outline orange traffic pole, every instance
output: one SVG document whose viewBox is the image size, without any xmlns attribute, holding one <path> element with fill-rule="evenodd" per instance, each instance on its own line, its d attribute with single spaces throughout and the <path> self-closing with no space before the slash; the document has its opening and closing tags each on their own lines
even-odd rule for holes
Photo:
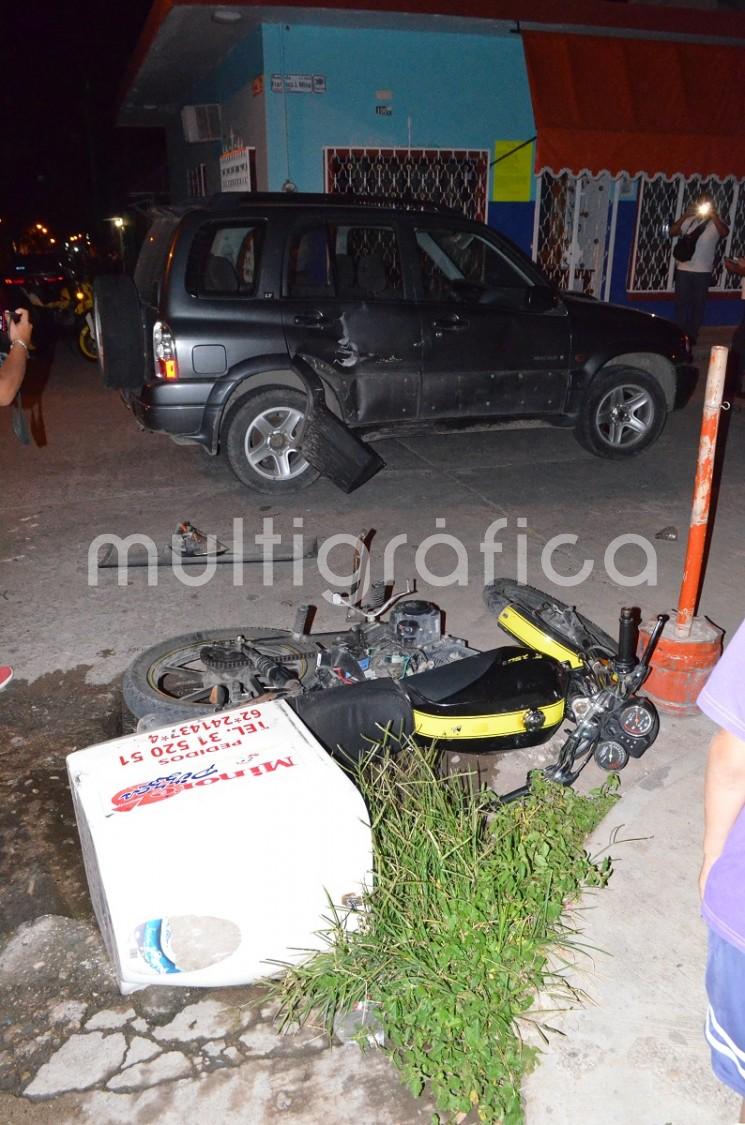
<svg viewBox="0 0 745 1125">
<path fill-rule="evenodd" d="M 690 637 L 694 614 L 700 590 L 704 553 L 706 545 L 716 445 L 728 355 L 728 348 L 715 345 L 711 350 L 706 386 L 692 509 L 683 576 L 678 602 L 675 635 L 680 639 Z"/>
</svg>

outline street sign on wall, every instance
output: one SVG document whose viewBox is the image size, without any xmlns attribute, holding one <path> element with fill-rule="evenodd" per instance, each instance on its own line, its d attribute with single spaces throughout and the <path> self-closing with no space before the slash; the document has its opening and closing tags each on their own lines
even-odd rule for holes
<svg viewBox="0 0 745 1125">
<path fill-rule="evenodd" d="M 326 75 L 309 74 L 271 74 L 271 88 L 274 93 L 288 92 L 293 93 L 326 93 Z"/>
</svg>

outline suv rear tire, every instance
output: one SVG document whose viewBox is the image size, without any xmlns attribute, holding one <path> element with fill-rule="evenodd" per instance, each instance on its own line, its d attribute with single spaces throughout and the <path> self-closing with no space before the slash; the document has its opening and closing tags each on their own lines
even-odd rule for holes
<svg viewBox="0 0 745 1125">
<path fill-rule="evenodd" d="M 223 430 L 223 449 L 233 473 L 246 486 L 262 493 L 291 493 L 306 488 L 317 480 L 320 474 L 307 462 L 298 449 L 298 440 L 304 421 L 306 406 L 306 395 L 294 389 L 283 387 L 273 387 L 256 391 L 244 399 L 229 415 Z"/>
<path fill-rule="evenodd" d="M 642 370 L 628 367 L 610 367 L 596 375 L 587 389 L 575 430 L 575 437 L 581 445 L 596 456 L 617 460 L 633 456 L 641 452 L 655 442 L 664 428 L 667 415 L 667 406 L 663 390 L 657 380 Z"/>
<path fill-rule="evenodd" d="M 105 386 L 109 388 L 135 390 L 141 388 L 145 381 L 144 364 L 143 333 L 138 292 L 133 279 L 124 275 L 105 275 L 97 278 L 94 283 L 94 311 L 95 333 L 99 362 Z"/>
</svg>

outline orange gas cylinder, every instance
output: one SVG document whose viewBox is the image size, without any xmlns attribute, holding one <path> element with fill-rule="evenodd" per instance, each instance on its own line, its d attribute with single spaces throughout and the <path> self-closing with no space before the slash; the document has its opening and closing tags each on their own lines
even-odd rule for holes
<svg viewBox="0 0 745 1125">
<path fill-rule="evenodd" d="M 685 717 L 697 715 L 696 699 L 708 676 L 721 655 L 723 631 L 704 618 L 694 617 L 691 623 L 690 635 L 684 638 L 677 636 L 675 630 L 675 616 L 665 625 L 651 660 L 651 672 L 642 689 L 663 713 Z M 655 622 L 641 625 L 639 641 L 640 653 L 646 644 Z"/>
</svg>

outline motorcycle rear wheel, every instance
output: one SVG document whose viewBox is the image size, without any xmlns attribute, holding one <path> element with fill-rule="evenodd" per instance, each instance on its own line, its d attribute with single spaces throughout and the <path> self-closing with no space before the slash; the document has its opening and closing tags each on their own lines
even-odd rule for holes
<svg viewBox="0 0 745 1125">
<path fill-rule="evenodd" d="M 510 579 L 500 579 L 486 586 L 483 592 L 484 601 L 490 611 L 497 616 L 508 606 L 513 607 L 534 625 L 554 640 L 589 660 L 596 659 L 610 659 L 617 655 L 617 642 L 594 622 L 550 594 L 528 585 L 522 585 Z"/>
<path fill-rule="evenodd" d="M 137 721 L 147 716 L 162 721 L 161 726 L 220 711 L 226 705 L 209 699 L 213 685 L 204 682 L 207 670 L 199 654 L 205 645 L 232 647 L 239 635 L 249 641 L 266 641 L 260 648 L 293 669 L 302 683 L 306 685 L 315 672 L 315 663 L 307 657 L 307 645 L 303 648 L 293 641 L 289 630 L 236 627 L 201 631 L 178 636 L 147 649 L 136 658 L 125 672 L 122 683 L 123 717 L 126 726 L 131 715 Z M 265 684 L 267 691 L 276 690 Z"/>
</svg>

